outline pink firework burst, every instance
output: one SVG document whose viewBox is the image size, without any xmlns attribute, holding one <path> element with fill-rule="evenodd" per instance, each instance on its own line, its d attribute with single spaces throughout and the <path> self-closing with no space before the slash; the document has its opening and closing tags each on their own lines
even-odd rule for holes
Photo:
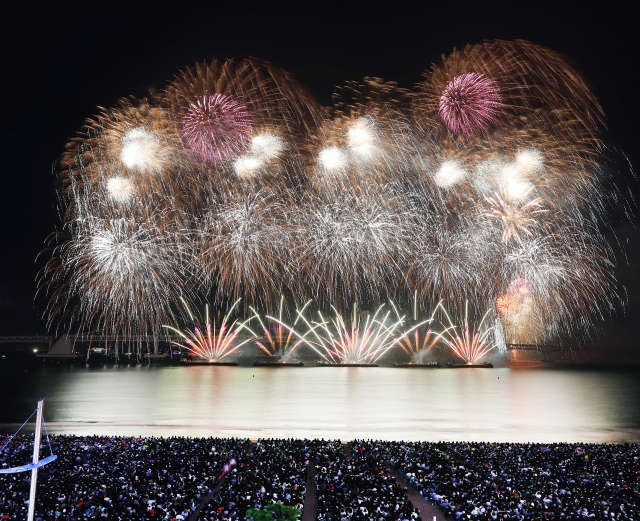
<svg viewBox="0 0 640 521">
<path fill-rule="evenodd" d="M 189 109 L 183 119 L 183 132 L 189 148 L 202 157 L 205 161 L 214 162 L 223 161 L 240 153 L 253 128 L 253 116 L 245 104 L 226 95 L 216 93 L 212 95 L 207 95 L 190 105 Z"/>
<path fill-rule="evenodd" d="M 463 134 L 467 136 L 480 131 L 486 131 L 494 122 L 499 113 L 502 106 L 502 97 L 498 85 L 495 81 L 481 73 L 466 73 L 456 77 L 448 83 L 440 98 L 439 109 L 439 114 L 449 130 L 457 135 Z"/>
</svg>

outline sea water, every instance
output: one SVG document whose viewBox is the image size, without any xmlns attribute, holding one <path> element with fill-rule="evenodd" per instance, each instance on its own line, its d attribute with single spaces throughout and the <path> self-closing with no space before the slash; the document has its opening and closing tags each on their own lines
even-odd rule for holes
<svg viewBox="0 0 640 521">
<path fill-rule="evenodd" d="M 529 370 L 499 368 L 456 369 L 345 367 L 108 367 L 59 367 L 0 368 L 0 429 L 9 433 L 31 414 L 39 396 L 45 396 L 45 418 L 49 432 L 78 434 L 247 437 L 252 439 L 271 437 L 408 440 L 465 440 L 507 442 L 640 442 L 640 370 L 541 369 Z"/>
</svg>

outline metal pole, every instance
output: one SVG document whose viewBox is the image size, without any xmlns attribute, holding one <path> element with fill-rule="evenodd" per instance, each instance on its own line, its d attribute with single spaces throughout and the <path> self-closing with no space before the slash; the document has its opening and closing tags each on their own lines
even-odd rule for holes
<svg viewBox="0 0 640 521">
<path fill-rule="evenodd" d="M 36 424 L 36 428 L 34 440 L 33 465 L 37 464 L 39 461 L 39 453 L 41 437 L 42 423 L 44 397 L 41 397 L 38 402 Z M 29 504 L 28 515 L 28 521 L 34 521 L 36 495 L 37 473 L 38 469 L 36 468 L 32 469 Z"/>
</svg>

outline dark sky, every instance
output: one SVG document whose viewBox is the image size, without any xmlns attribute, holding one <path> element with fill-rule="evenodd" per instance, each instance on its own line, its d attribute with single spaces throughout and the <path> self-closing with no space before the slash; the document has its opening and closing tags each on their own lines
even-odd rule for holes
<svg viewBox="0 0 640 521">
<path fill-rule="evenodd" d="M 2 148 L 0 206 L 2 254 L 0 258 L 0 335 L 45 333 L 47 327 L 41 319 L 43 300 L 34 301 L 36 275 L 42 263 L 35 262 L 47 236 L 59 224 L 54 193 L 54 168 L 65 142 L 99 106 L 111 106 L 122 96 L 145 94 L 149 85 L 161 87 L 181 69 L 203 60 L 256 56 L 292 71 L 322 101 L 328 103 L 336 85 L 365 76 L 379 76 L 410 88 L 431 63 L 454 48 L 488 39 L 526 39 L 555 49 L 568 56 L 587 79 L 604 106 L 610 133 L 607 138 L 637 169 L 640 164 L 640 120 L 637 18 L 624 2 L 599 2 L 597 9 L 584 2 L 420 2 L 418 7 L 400 2 L 335 4 L 325 2 L 297 3 L 261 2 L 257 4 L 211 0 L 205 3 L 173 2 L 80 1 L 36 3 L 22 2 L 2 12 Z M 637 273 L 640 234 L 630 225 L 616 223 L 617 234 L 630 255 L 630 263 L 617 269 L 618 279 L 628 288 L 628 306 L 609 321 L 600 342 L 640 346 L 635 334 L 640 308 L 640 283 Z M 640 191 L 632 180 L 631 168 L 620 152 L 615 169 L 622 183 L 632 184 L 636 193 Z"/>
</svg>

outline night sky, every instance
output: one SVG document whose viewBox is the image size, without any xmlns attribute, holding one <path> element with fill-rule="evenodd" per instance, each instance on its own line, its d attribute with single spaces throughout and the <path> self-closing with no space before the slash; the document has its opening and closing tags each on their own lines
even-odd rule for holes
<svg viewBox="0 0 640 521">
<path fill-rule="evenodd" d="M 82 121 L 96 112 L 96 106 L 112 107 L 121 96 L 144 96 L 149 86 L 163 87 L 178 72 L 197 61 L 255 56 L 292 71 L 322 103 L 329 103 L 336 86 L 368 75 L 396 81 L 405 88 L 420 81 L 422 71 L 454 48 L 488 39 L 525 39 L 557 50 L 568 56 L 590 84 L 604 107 L 609 131 L 605 138 L 615 150 L 611 164 L 621 185 L 629 185 L 640 196 L 640 186 L 631 171 L 640 167 L 640 120 L 637 19 L 627 2 L 601 2 L 596 10 L 585 2 L 469 2 L 421 2 L 419 7 L 399 2 L 350 4 L 325 2 L 284 4 L 275 2 L 248 3 L 212 1 L 198 5 L 185 2 L 83 2 L 22 3 L 2 12 L 2 149 L 1 176 L 0 335 L 46 333 L 45 323 L 41 320 L 45 299 L 34 299 L 37 273 L 44 263 L 36 260 L 48 234 L 60 227 L 54 190 L 56 162 L 67 139 L 80 129 Z M 607 345 L 640 346 L 636 333 L 640 310 L 639 249 L 640 233 L 613 212 L 611 220 L 629 260 L 620 255 L 617 277 L 628 293 L 628 305 L 604 323 L 604 332 L 596 342 Z"/>
</svg>

